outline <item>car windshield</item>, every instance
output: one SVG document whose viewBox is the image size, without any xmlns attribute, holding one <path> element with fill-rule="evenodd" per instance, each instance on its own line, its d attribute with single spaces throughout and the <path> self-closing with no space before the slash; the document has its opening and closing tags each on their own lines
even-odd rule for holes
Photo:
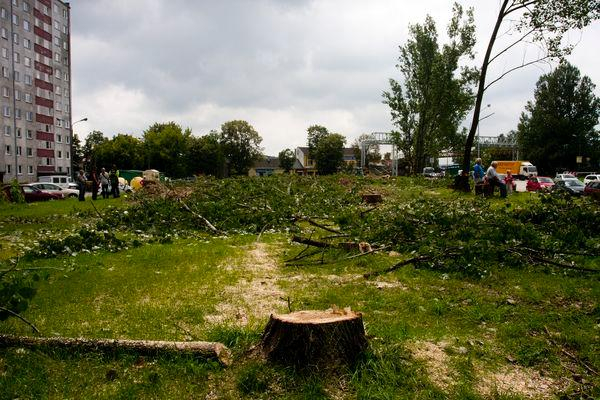
<svg viewBox="0 0 600 400">
<path fill-rule="evenodd" d="M 539 182 L 544 183 L 553 183 L 552 179 L 551 179 L 547 177 L 538 177 Z"/>
<path fill-rule="evenodd" d="M 584 186 L 583 183 L 578 180 L 574 179 L 567 179 L 569 180 L 565 180 L 565 185 L 571 187 Z"/>
</svg>

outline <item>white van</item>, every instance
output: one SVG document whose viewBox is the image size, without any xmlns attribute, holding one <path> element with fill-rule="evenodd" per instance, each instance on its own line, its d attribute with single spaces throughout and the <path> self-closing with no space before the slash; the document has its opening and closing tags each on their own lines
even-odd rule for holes
<svg viewBox="0 0 600 400">
<path fill-rule="evenodd" d="M 71 177 L 64 175 L 52 175 L 50 176 L 38 176 L 38 182 L 51 183 L 55 184 L 61 187 L 67 189 L 77 185 L 73 181 Z"/>
</svg>

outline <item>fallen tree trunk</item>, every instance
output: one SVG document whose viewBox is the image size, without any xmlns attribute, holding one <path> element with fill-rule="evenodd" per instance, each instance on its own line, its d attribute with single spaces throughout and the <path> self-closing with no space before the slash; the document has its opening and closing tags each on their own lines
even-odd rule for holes
<svg viewBox="0 0 600 400">
<path fill-rule="evenodd" d="M 119 350 L 130 351 L 146 355 L 154 355 L 160 353 L 180 353 L 191 354 L 200 358 L 216 360 L 226 367 L 232 363 L 230 350 L 223 343 L 198 341 L 186 342 L 154 341 L 142 340 L 110 339 L 97 339 L 75 338 L 53 337 L 48 338 L 42 337 L 33 337 L 6 335 L 0 335 L 0 348 L 5 347 L 19 346 L 32 348 L 42 346 L 72 349 L 87 351 L 114 352 Z"/>
<path fill-rule="evenodd" d="M 263 353 L 268 360 L 285 365 L 290 365 L 301 368 L 315 367 L 328 369 L 337 367 L 341 364 L 353 364 L 368 346 L 361 314 L 347 310 L 326 311 L 301 311 L 283 315 L 271 315 L 262 337 L 261 346 Z"/>
</svg>

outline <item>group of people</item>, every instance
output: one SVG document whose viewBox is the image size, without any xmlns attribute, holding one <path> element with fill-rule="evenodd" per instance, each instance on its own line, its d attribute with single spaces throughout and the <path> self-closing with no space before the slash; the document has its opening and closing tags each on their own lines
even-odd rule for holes
<svg viewBox="0 0 600 400">
<path fill-rule="evenodd" d="M 481 158 L 477 158 L 473 170 L 473 177 L 475 185 L 475 190 L 476 194 L 492 195 L 496 186 L 498 187 L 500 192 L 500 197 L 505 198 L 508 194 L 512 194 L 512 191 L 514 179 L 510 170 L 507 170 L 506 175 L 502 180 L 496 170 L 497 162 L 493 161 L 487 170 L 484 169 Z"/>
<path fill-rule="evenodd" d="M 93 167 L 89 177 L 92 183 L 92 200 L 96 200 L 100 188 L 102 197 L 105 199 L 109 198 L 109 185 L 110 187 L 110 195 L 111 193 L 114 199 L 120 196 L 119 185 L 119 171 L 117 170 L 114 164 L 108 173 L 105 168 L 101 168 L 99 175 L 96 169 L 97 168 Z M 79 201 L 84 201 L 85 197 L 86 183 L 88 180 L 83 169 L 81 169 L 77 177 L 77 181 L 79 193 Z"/>
</svg>

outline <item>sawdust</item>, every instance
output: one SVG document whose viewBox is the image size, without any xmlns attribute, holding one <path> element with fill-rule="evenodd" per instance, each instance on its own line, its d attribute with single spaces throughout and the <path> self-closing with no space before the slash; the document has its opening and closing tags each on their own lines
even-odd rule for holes
<svg viewBox="0 0 600 400">
<path fill-rule="evenodd" d="M 501 370 L 494 373 L 488 373 L 480 376 L 477 391 L 485 397 L 490 397 L 496 393 L 506 395 L 511 394 L 533 399 L 548 399 L 555 398 L 557 393 L 565 390 L 569 382 L 557 380 L 541 375 L 539 371 L 511 365 L 503 367 Z"/>
<path fill-rule="evenodd" d="M 216 306 L 217 314 L 204 316 L 208 323 L 215 324 L 230 323 L 240 326 L 245 326 L 253 321 L 266 318 L 272 313 L 280 312 L 287 308 L 287 302 L 283 300 L 285 293 L 277 286 L 277 262 L 269 253 L 268 245 L 261 243 L 256 243 L 247 253 L 247 257 L 241 262 L 237 269 L 242 271 L 242 275 L 248 277 L 238 281 L 236 285 L 225 287 L 224 292 L 225 300 Z"/>
<path fill-rule="evenodd" d="M 432 383 L 444 390 L 448 390 L 455 382 L 453 378 L 453 372 L 449 365 L 449 357 L 444 351 L 446 344 L 443 342 L 439 344 L 428 342 L 415 342 L 408 348 L 412 351 L 414 358 L 425 363 L 429 377 Z"/>
</svg>

